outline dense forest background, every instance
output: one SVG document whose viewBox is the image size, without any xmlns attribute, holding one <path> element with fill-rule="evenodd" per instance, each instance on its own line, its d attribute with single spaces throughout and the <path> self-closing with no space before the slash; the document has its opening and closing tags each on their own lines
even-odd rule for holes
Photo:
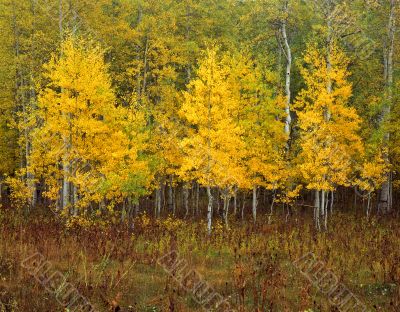
<svg viewBox="0 0 400 312">
<path fill-rule="evenodd" d="M 400 0 L 0 0 L 0 312 L 111 311 L 118 312 L 191 312 L 195 311 L 288 312 L 400 311 L 400 180 L 399 31 Z"/>
<path fill-rule="evenodd" d="M 29 212 L 40 206 L 49 207 L 69 222 L 101 220 L 105 222 L 123 222 L 144 211 L 152 215 L 207 216 L 208 230 L 212 230 L 212 216 L 222 216 L 227 226 L 231 214 L 237 217 L 250 214 L 256 222 L 257 210 L 270 215 L 277 209 L 288 217 L 297 209 L 313 211 L 316 228 L 327 228 L 328 216 L 336 208 L 362 207 L 367 214 L 388 214 L 395 210 L 398 195 L 399 135 L 397 41 L 398 0 L 309 0 L 197 1 L 75 0 L 23 1 L 1 0 L 1 58 L 0 171 L 2 201 Z"/>
</svg>

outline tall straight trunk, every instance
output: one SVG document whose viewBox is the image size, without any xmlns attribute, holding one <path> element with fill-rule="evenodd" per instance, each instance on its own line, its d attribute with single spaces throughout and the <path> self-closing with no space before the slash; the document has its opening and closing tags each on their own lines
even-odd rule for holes
<svg viewBox="0 0 400 312">
<path fill-rule="evenodd" d="M 327 230 L 328 214 L 328 198 L 329 192 L 327 192 L 323 191 L 322 193 L 323 199 L 322 208 L 324 211 L 324 229 Z"/>
<path fill-rule="evenodd" d="M 331 191 L 331 196 L 330 207 L 330 211 L 331 215 L 333 214 L 333 210 L 334 198 L 334 191 Z"/>
<path fill-rule="evenodd" d="M 356 213 L 357 209 L 357 188 L 355 185 L 354 190 L 354 202 L 353 207 L 354 205 L 354 210 Z"/>
<path fill-rule="evenodd" d="M 139 214 L 140 208 L 139 202 L 138 202 L 134 204 L 134 214 L 136 218 Z"/>
<path fill-rule="evenodd" d="M 134 228 L 134 224 L 133 219 L 134 218 L 133 213 L 132 200 L 129 196 L 127 199 L 127 213 L 128 223 L 127 221 L 128 227 L 128 232 L 131 233 L 131 232 Z"/>
<path fill-rule="evenodd" d="M 77 204 L 78 200 L 78 192 L 77 187 L 73 184 L 71 183 L 72 194 L 72 198 L 73 214 L 75 216 L 79 215 L 77 214 L 79 213 Z"/>
<path fill-rule="evenodd" d="M 13 45 L 14 51 L 14 55 L 17 62 L 19 65 L 20 51 L 20 32 L 17 21 L 17 14 L 16 1 L 14 0 L 12 3 L 12 28 L 14 40 Z M 14 99 L 16 107 L 22 106 L 22 98 L 21 91 L 23 83 L 22 80 L 22 72 L 19 66 L 15 66 L 15 76 L 14 95 Z M 20 169 L 24 169 L 24 152 L 21 147 L 19 151 L 20 155 Z"/>
<path fill-rule="evenodd" d="M 72 2 L 70 1 L 69 5 L 69 9 L 72 13 L 73 14 L 72 31 L 73 36 L 75 36 L 78 30 L 78 25 L 77 21 L 78 19 L 78 15 L 76 10 L 73 6 Z"/>
<path fill-rule="evenodd" d="M 224 207 L 224 218 L 225 226 L 228 227 L 229 227 L 228 221 L 229 213 L 229 208 L 230 196 L 229 196 L 227 191 L 224 195 L 223 199 Z"/>
<path fill-rule="evenodd" d="M 192 196 L 191 197 L 192 217 L 194 217 L 195 213 L 195 203 L 196 205 L 195 200 L 196 200 L 195 196 L 196 182 L 192 182 L 191 191 Z"/>
<path fill-rule="evenodd" d="M 145 44 L 144 59 L 144 63 L 143 82 L 141 94 L 144 95 L 146 91 L 147 81 L 147 69 L 148 55 L 149 41 L 147 37 L 146 36 Z"/>
<path fill-rule="evenodd" d="M 141 80 L 142 78 L 140 68 L 136 77 L 136 90 L 137 98 L 140 103 L 141 100 L 141 90 L 142 92 L 141 84 Z M 141 24 L 143 12 L 141 5 L 139 3 L 137 19 L 136 22 L 139 27 L 140 22 Z M 141 46 L 138 44 L 136 47 L 136 54 L 135 58 L 138 63 L 139 65 L 141 61 L 141 54 L 140 56 Z"/>
<path fill-rule="evenodd" d="M 173 212 L 173 204 L 174 206 L 173 199 L 173 188 L 172 181 L 172 177 L 171 175 L 168 187 L 168 209 L 170 213 Z"/>
<path fill-rule="evenodd" d="M 35 45 L 35 41 L 33 41 L 32 46 L 32 57 L 30 63 L 30 68 L 29 91 L 29 102 L 32 106 L 32 110 L 36 110 L 36 93 L 34 81 L 34 73 L 35 71 L 33 61 L 35 57 L 36 48 Z M 28 184 L 32 192 L 32 199 L 31 203 L 34 208 L 37 203 L 37 187 L 34 175 L 30 170 L 27 177 L 28 179 Z M 34 38 L 36 31 L 36 1 L 31 1 L 31 8 L 33 17 L 31 37 Z M 29 158 L 32 152 L 32 148 L 31 137 L 30 132 L 28 136 L 28 142 L 27 140 L 28 146 L 27 163 L 30 162 Z M 28 169 L 30 167 L 27 165 Z"/>
<path fill-rule="evenodd" d="M 69 143 L 67 138 L 63 138 L 63 141 L 65 149 L 62 165 L 63 174 L 62 195 L 62 201 L 61 199 L 62 209 L 65 210 L 68 206 L 69 208 L 70 198 L 70 185 L 69 181 L 70 165 L 68 159 L 67 151 L 69 148 Z M 59 29 L 60 41 L 64 40 L 63 39 L 63 1 L 59 0 Z M 62 89 L 61 92 L 63 91 Z"/>
<path fill-rule="evenodd" d="M 121 224 L 125 224 L 124 223 L 126 219 L 127 210 L 126 207 L 126 198 L 124 198 L 122 203 L 121 214 Z"/>
<path fill-rule="evenodd" d="M 210 186 L 207 186 L 208 205 L 207 212 L 207 230 L 209 235 L 211 234 L 212 226 L 212 214 L 213 202 L 213 198 Z"/>
<path fill-rule="evenodd" d="M 32 75 L 33 73 L 32 62 L 29 63 L 30 75 L 28 78 L 20 67 L 25 65 L 25 61 L 22 65 L 20 58 L 21 54 L 20 43 L 20 35 L 21 33 L 17 22 L 18 14 L 16 4 L 17 1 L 11 1 L 12 9 L 12 30 L 14 38 L 14 48 L 13 52 L 17 62 L 15 69 L 15 106 L 17 109 L 22 106 L 24 129 L 19 134 L 19 136 L 24 138 L 25 146 L 20 146 L 20 168 L 29 168 L 25 176 L 21 178 L 26 185 L 32 192 L 29 201 L 30 207 L 35 205 L 36 196 L 34 177 L 32 173 L 29 169 L 30 166 L 29 159 L 31 152 L 31 142 L 29 124 L 29 117 L 31 100 L 33 97 L 32 89 L 33 81 Z M 35 10 L 34 3 L 32 3 L 32 12 L 35 18 Z M 34 21 L 31 36 L 34 37 L 35 25 Z M 34 54 L 34 46 L 30 52 Z"/>
<path fill-rule="evenodd" d="M 212 218 L 213 198 L 211 190 L 211 137 L 212 121 L 211 117 L 212 103 L 212 97 L 211 99 L 212 91 L 212 85 L 208 85 L 208 98 L 207 121 L 207 131 L 208 129 L 207 138 L 207 173 L 206 171 L 207 177 L 207 194 L 208 198 L 207 217 L 207 226 L 208 234 L 211 235 L 212 225 Z M 213 77 L 213 71 L 211 71 L 211 80 Z"/>
<path fill-rule="evenodd" d="M 215 188 L 216 197 L 217 209 L 217 213 L 219 216 L 220 212 L 220 192 L 219 188 Z"/>
<path fill-rule="evenodd" d="M 241 212 L 241 220 L 245 219 L 244 218 L 244 212 L 246 201 L 246 194 L 247 193 L 243 192 L 243 198 Z"/>
<path fill-rule="evenodd" d="M 191 11 L 189 6 L 187 3 L 186 8 L 186 18 L 185 33 L 185 37 L 186 43 L 190 43 L 190 36 L 191 30 L 189 22 L 191 17 Z M 186 82 L 187 84 L 190 82 L 191 76 L 191 65 L 189 62 L 186 66 Z"/>
<path fill-rule="evenodd" d="M 252 210 L 253 222 L 256 223 L 257 215 L 257 186 L 253 186 L 253 190 L 252 195 L 253 195 L 252 200 Z"/>
<path fill-rule="evenodd" d="M 189 187 L 186 182 L 183 186 L 183 196 L 185 211 L 185 218 L 187 218 L 189 214 Z"/>
<path fill-rule="evenodd" d="M 326 0 L 327 10 L 326 18 L 328 31 L 327 38 L 327 53 L 326 58 L 327 80 L 326 89 L 328 94 L 332 93 L 332 85 L 331 74 L 332 68 L 331 57 L 333 41 L 332 15 L 333 8 L 333 4 L 332 0 Z M 320 191 L 318 190 L 315 194 L 315 209 L 317 210 L 315 214 L 316 220 L 316 225 L 318 230 L 322 229 L 321 228 L 320 223 L 320 216 L 324 217 L 323 218 L 324 224 L 324 228 L 327 229 L 327 219 L 328 221 L 327 205 L 326 201 L 327 201 L 326 193 L 324 190 Z M 324 118 L 325 122 L 329 122 L 331 118 L 331 111 L 329 106 L 325 106 L 324 111 Z M 326 177 L 323 178 L 326 179 Z"/>
<path fill-rule="evenodd" d="M 273 190 L 273 195 L 270 208 L 270 215 L 272 216 L 273 214 L 273 210 L 276 197 L 276 189 Z"/>
<path fill-rule="evenodd" d="M 177 207 L 176 198 L 176 187 L 173 187 L 172 189 L 173 193 L 172 191 L 173 196 L 172 199 L 173 215 L 174 217 L 176 214 L 176 205 Z"/>
<path fill-rule="evenodd" d="M 199 215 L 199 200 L 200 186 L 197 182 L 196 185 L 196 206 L 195 204 L 196 208 L 196 216 Z"/>
<path fill-rule="evenodd" d="M 320 230 L 320 192 L 319 190 L 315 190 L 314 208 L 314 216 L 315 226 L 317 230 Z"/>
<path fill-rule="evenodd" d="M 162 192 L 162 186 L 160 182 L 159 185 L 157 189 L 154 191 L 156 192 L 155 197 L 156 197 L 155 202 L 155 215 L 158 219 L 160 217 L 161 211 Z"/>
<path fill-rule="evenodd" d="M 26 182 L 28 187 L 31 191 L 31 198 L 30 203 L 31 207 L 37 206 L 36 205 L 36 198 L 37 200 L 36 191 L 36 185 L 34 181 L 34 176 L 30 169 L 31 163 L 30 164 L 31 146 L 31 141 L 29 131 L 28 129 L 25 129 L 25 141 L 26 139 L 25 146 L 25 153 L 26 167 L 28 170 L 26 176 Z"/>
<path fill-rule="evenodd" d="M 63 39 L 63 0 L 59 0 L 59 17 L 58 21 L 59 31 L 60 41 L 64 40 Z"/>
<path fill-rule="evenodd" d="M 234 213 L 235 217 L 237 213 L 237 191 L 238 193 L 237 187 L 235 187 L 234 192 L 233 203 Z"/>
<path fill-rule="evenodd" d="M 154 191 L 154 217 L 157 218 L 157 210 L 159 198 L 158 199 L 159 193 L 158 194 L 158 189 L 157 187 Z"/>
<path fill-rule="evenodd" d="M 292 120 L 291 115 L 290 109 L 291 97 L 291 78 L 292 56 L 291 47 L 290 47 L 287 34 L 287 22 L 286 20 L 288 15 L 289 9 L 289 1 L 285 0 L 284 5 L 285 18 L 281 21 L 281 32 L 284 45 L 284 53 L 286 57 L 285 85 L 286 100 L 285 111 L 285 133 L 290 137 L 290 128 Z"/>
<path fill-rule="evenodd" d="M 327 87 L 327 92 L 328 94 L 332 93 L 332 82 L 330 76 L 330 74 L 332 70 L 331 58 L 333 39 L 333 31 L 332 26 L 331 13 L 333 9 L 331 0 L 327 0 L 328 5 L 328 9 L 327 26 L 328 30 L 327 47 L 327 54 L 326 61 L 328 78 Z M 329 107 L 325 107 L 325 120 L 328 121 L 331 119 L 331 113 Z"/>
<path fill-rule="evenodd" d="M 366 212 L 368 218 L 369 217 L 370 211 L 371 194 L 371 193 L 370 191 L 368 194 L 367 208 Z"/>
<path fill-rule="evenodd" d="M 62 198 L 62 209 L 66 209 L 69 205 L 70 201 L 70 191 L 69 174 L 70 170 L 69 163 L 66 159 L 64 159 L 63 164 L 63 179 Z"/>
<path fill-rule="evenodd" d="M 391 112 L 391 107 L 393 104 L 393 72 L 394 70 L 393 61 L 396 26 L 395 22 L 396 18 L 395 14 L 398 0 L 390 0 L 390 9 L 388 23 L 388 34 L 386 40 L 387 41 L 386 48 L 384 52 L 385 65 L 384 78 L 386 84 L 387 94 L 387 102 L 383 110 L 381 118 L 381 125 L 388 118 Z M 385 181 L 382 186 L 380 191 L 380 195 L 378 201 L 378 210 L 384 213 L 390 212 L 392 208 L 391 180 L 392 174 L 389 172 Z M 386 146 L 388 145 L 390 140 L 390 134 L 387 132 L 384 137 Z M 389 163 L 389 156 L 386 152 L 384 156 L 386 163 L 390 164 Z"/>
</svg>

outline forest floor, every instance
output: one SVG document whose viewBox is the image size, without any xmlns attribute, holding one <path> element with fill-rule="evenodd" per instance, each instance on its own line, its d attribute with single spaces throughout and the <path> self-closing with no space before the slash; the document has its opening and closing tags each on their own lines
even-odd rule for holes
<svg viewBox="0 0 400 312">
<path fill-rule="evenodd" d="M 215 222 L 212 236 L 207 235 L 204 221 L 184 220 L 169 218 L 155 220 L 144 215 L 135 218 L 130 230 L 125 226 L 115 226 L 72 223 L 65 227 L 53 217 L 37 213 L 27 218 L 4 207 L 0 212 L 0 311 L 41 311 L 74 311 L 61 306 L 68 303 L 68 295 L 62 294 L 54 276 L 68 282 L 71 289 L 92 304 L 96 311 L 202 311 L 210 309 L 212 300 L 222 298 L 228 302 L 223 310 L 250 311 L 363 311 L 359 307 L 365 305 L 369 311 L 400 311 L 400 230 L 398 220 L 371 218 L 338 213 L 331 218 L 328 231 L 317 233 L 310 219 L 293 215 L 287 223 L 281 215 L 270 218 L 261 215 L 257 224 L 232 220 L 228 230 L 219 220 Z M 337 285 L 344 286 L 353 299 L 357 297 L 359 308 L 345 310 L 343 301 L 335 301 L 331 292 Z M 315 277 L 324 272 L 330 272 L 330 282 L 320 283 Z M 315 261 L 312 269 L 305 259 L 311 255 Z M 204 290 L 209 295 L 207 301 L 205 295 L 199 293 Z M 190 274 L 194 274 L 196 278 L 186 278 Z"/>
</svg>

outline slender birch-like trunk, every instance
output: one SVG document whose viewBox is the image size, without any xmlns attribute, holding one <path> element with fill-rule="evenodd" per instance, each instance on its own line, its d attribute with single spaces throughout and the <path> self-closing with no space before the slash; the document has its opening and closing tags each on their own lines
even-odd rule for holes
<svg viewBox="0 0 400 312">
<path fill-rule="evenodd" d="M 370 208 L 371 196 L 371 192 L 368 193 L 367 208 L 367 217 L 369 217 L 370 213 Z"/>
<path fill-rule="evenodd" d="M 328 190 L 326 193 L 325 191 L 323 192 L 324 202 L 323 206 L 324 212 L 324 229 L 327 230 L 328 228 L 328 198 L 329 194 Z"/>
<path fill-rule="evenodd" d="M 149 41 L 147 37 L 146 38 L 145 43 L 144 60 L 144 66 L 143 71 L 144 69 L 143 76 L 143 82 L 141 94 L 145 94 L 147 85 L 147 69 L 148 55 Z"/>
<path fill-rule="evenodd" d="M 36 94 L 34 82 L 34 76 L 33 55 L 30 64 L 30 80 L 29 84 L 30 90 L 29 89 L 30 102 L 32 106 L 31 109 L 34 110 L 36 109 Z M 37 186 L 35 180 L 35 176 L 30 169 L 27 174 L 28 184 L 32 192 L 32 199 L 31 203 L 32 207 L 35 207 L 37 203 Z M 36 30 L 36 1 L 31 1 L 32 6 L 31 6 L 33 18 L 32 30 L 31 34 L 34 38 Z M 32 152 L 32 144 L 31 139 L 30 130 L 28 130 L 28 138 L 27 143 L 28 147 L 27 154 L 27 168 L 31 166 L 29 158 Z M 35 42 L 33 40 L 32 52 L 36 51 Z"/>
<path fill-rule="evenodd" d="M 241 215 L 241 219 L 243 222 L 244 216 L 244 212 L 246 201 L 246 194 L 247 193 L 243 192 L 243 199 L 242 204 Z"/>
<path fill-rule="evenodd" d="M 213 198 L 210 185 L 209 187 L 208 185 L 207 188 L 208 203 L 207 212 L 207 228 L 209 236 L 211 234 L 212 226 L 212 212 L 213 202 Z"/>
<path fill-rule="evenodd" d="M 63 140 L 64 148 L 64 152 L 62 164 L 63 175 L 62 190 L 62 198 L 61 202 L 62 208 L 63 210 L 69 207 L 70 197 L 70 185 L 69 180 L 70 166 L 68 158 L 68 154 L 69 146 L 68 138 L 64 137 Z M 63 39 L 63 0 L 59 0 L 59 29 L 60 41 L 64 40 Z"/>
<path fill-rule="evenodd" d="M 207 194 L 208 198 L 207 217 L 207 225 L 208 235 L 211 235 L 212 227 L 213 200 L 211 189 L 212 178 L 211 177 L 211 129 L 212 125 L 211 114 L 212 105 L 211 100 L 212 89 L 212 85 L 208 85 L 208 95 L 207 126 L 208 133 L 207 138 L 207 173 L 206 171 L 207 177 Z M 211 70 L 211 80 L 213 77 L 213 70 Z"/>
<path fill-rule="evenodd" d="M 273 210 L 275 202 L 276 194 L 276 190 L 274 189 L 273 191 L 273 195 L 271 204 L 270 209 L 270 215 L 272 216 L 273 214 Z"/>
<path fill-rule="evenodd" d="M 220 192 L 219 188 L 216 188 L 215 191 L 216 195 L 217 209 L 217 214 L 220 215 Z"/>
<path fill-rule="evenodd" d="M 325 219 L 325 192 L 323 189 L 321 192 L 320 198 L 321 202 L 320 205 L 321 215 L 324 221 Z"/>
<path fill-rule="evenodd" d="M 225 192 L 223 200 L 224 204 L 224 217 L 225 225 L 228 229 L 229 225 L 228 221 L 229 213 L 229 209 L 230 195 L 229 197 L 228 192 Z"/>
<path fill-rule="evenodd" d="M 380 122 L 382 126 L 382 123 L 387 119 L 391 112 L 391 107 L 393 104 L 393 73 L 394 69 L 393 62 L 394 49 L 396 26 L 396 16 L 395 14 L 398 0 L 390 0 L 390 9 L 388 23 L 388 32 L 386 48 L 384 52 L 385 65 L 384 78 L 386 84 L 387 96 L 387 103 L 383 109 L 381 118 Z M 378 210 L 384 213 L 390 212 L 392 207 L 392 203 L 391 184 L 392 184 L 391 177 L 392 175 L 390 171 L 387 175 L 386 181 L 383 184 L 380 191 L 380 195 L 378 201 Z M 390 140 L 390 134 L 387 132 L 384 137 L 386 145 L 388 145 Z M 389 155 L 386 153 L 384 156 L 386 163 L 389 163 Z"/>
<path fill-rule="evenodd" d="M 156 210 L 155 213 L 156 217 L 159 218 L 161 213 L 162 194 L 162 186 L 160 181 L 158 188 L 156 189 L 155 210 Z"/>
<path fill-rule="evenodd" d="M 237 211 L 237 193 L 238 191 L 236 186 L 234 189 L 233 204 L 234 212 L 233 212 L 236 217 Z"/>
<path fill-rule="evenodd" d="M 71 186 L 72 190 L 72 198 L 73 204 L 72 202 L 73 210 L 73 215 L 75 216 L 79 215 L 77 214 L 79 213 L 77 204 L 78 200 L 78 191 L 76 185 L 72 184 Z"/>
<path fill-rule="evenodd" d="M 291 78 L 292 56 L 291 47 L 290 47 L 287 34 L 287 17 L 289 10 L 289 0 L 285 0 L 284 5 L 285 18 L 281 21 L 281 32 L 284 45 L 284 52 L 286 59 L 285 83 L 286 102 L 285 109 L 285 133 L 290 137 L 290 129 L 292 120 L 291 115 L 290 107 L 291 101 Z"/>
<path fill-rule="evenodd" d="M 252 202 L 252 210 L 253 222 L 256 223 L 257 217 L 257 186 L 253 186 L 253 190 L 252 195 L 253 193 Z"/>
<path fill-rule="evenodd" d="M 187 218 L 189 214 L 189 191 L 187 183 L 186 182 L 183 186 L 183 198 L 185 210 L 185 218 Z"/>
<path fill-rule="evenodd" d="M 197 182 L 196 185 L 196 206 L 195 204 L 196 208 L 196 216 L 199 215 L 199 200 L 200 186 Z"/>
<path fill-rule="evenodd" d="M 126 209 L 126 199 L 124 198 L 122 203 L 121 216 L 121 224 L 125 224 L 124 223 L 126 219 L 127 210 Z"/>
<path fill-rule="evenodd" d="M 174 188 L 171 190 L 173 190 L 172 194 L 173 194 L 172 200 L 173 208 L 173 216 L 177 215 L 176 214 L 177 203 L 176 200 L 176 187 L 172 187 Z"/>
<path fill-rule="evenodd" d="M 168 186 L 168 207 L 169 213 L 173 212 L 174 208 L 173 197 L 173 188 L 172 181 L 172 177 L 171 175 L 170 180 Z"/>
<path fill-rule="evenodd" d="M 317 230 L 320 231 L 320 192 L 319 190 L 315 190 L 314 210 L 314 215 L 315 225 Z"/>
</svg>

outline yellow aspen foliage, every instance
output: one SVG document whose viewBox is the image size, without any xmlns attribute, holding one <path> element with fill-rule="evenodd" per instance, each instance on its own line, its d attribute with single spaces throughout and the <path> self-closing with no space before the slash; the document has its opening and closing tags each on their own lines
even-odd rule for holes
<svg viewBox="0 0 400 312">
<path fill-rule="evenodd" d="M 242 183 L 242 187 L 247 188 L 251 188 L 255 186 L 261 186 L 271 189 L 277 188 L 283 178 L 283 154 L 288 137 L 284 132 L 284 126 L 282 119 L 284 104 L 280 96 L 274 97 L 270 71 L 262 72 L 250 57 L 243 54 L 224 59 L 230 69 L 229 81 L 232 91 L 238 99 L 240 104 L 239 123 L 243 131 L 242 137 L 244 142 L 245 152 L 243 160 L 243 164 L 246 168 L 246 183 Z"/>
<path fill-rule="evenodd" d="M 243 140 L 244 130 L 240 123 L 241 101 L 235 85 L 231 85 L 230 76 L 232 68 L 218 58 L 216 48 L 211 48 L 206 51 L 197 71 L 197 78 L 192 80 L 188 87 L 188 91 L 184 93 L 184 99 L 180 114 L 188 126 L 186 137 L 182 140 L 181 145 L 184 155 L 180 172 L 181 176 L 189 175 L 203 185 L 211 187 L 230 188 L 234 186 L 241 186 L 246 183 L 246 171 L 242 161 L 245 154 L 245 145 Z"/>
<path fill-rule="evenodd" d="M 59 197 L 62 185 L 61 180 L 66 178 L 71 187 L 70 201 L 76 215 L 80 208 L 85 210 L 91 203 L 110 202 L 118 202 L 127 197 L 135 200 L 144 193 L 150 182 L 150 173 L 147 162 L 143 157 L 147 137 L 143 113 L 116 105 L 116 101 L 108 73 L 108 67 L 103 60 L 103 50 L 89 41 L 70 37 L 61 44 L 60 54 L 54 55 L 45 67 L 45 79 L 49 82 L 39 95 L 37 116 L 38 126 L 34 131 L 33 151 L 30 160 L 31 167 L 27 169 L 34 172 L 37 180 L 43 180 L 45 184 L 45 196 L 55 202 Z"/>
<path fill-rule="evenodd" d="M 363 144 L 358 133 L 361 120 L 354 108 L 349 107 L 348 103 L 352 94 L 352 86 L 348 79 L 350 74 L 347 69 L 348 60 L 343 52 L 334 44 L 330 53 L 330 59 L 331 67 L 327 66 L 327 52 L 319 49 L 314 45 L 309 45 L 304 58 L 304 63 L 300 70 L 305 82 L 305 87 L 298 95 L 295 105 L 301 135 L 299 143 L 301 148 L 299 169 L 309 189 L 330 191 L 338 185 L 349 186 L 352 182 L 352 173 L 355 166 L 362 156 L 364 152 Z"/>
<path fill-rule="evenodd" d="M 356 182 L 360 189 L 369 193 L 371 193 L 375 191 L 385 182 L 386 176 L 389 170 L 388 166 L 385 162 L 382 152 L 377 152 L 373 157 L 369 157 L 372 159 L 367 159 L 362 163 L 359 175 L 359 178 L 357 178 Z"/>
</svg>

